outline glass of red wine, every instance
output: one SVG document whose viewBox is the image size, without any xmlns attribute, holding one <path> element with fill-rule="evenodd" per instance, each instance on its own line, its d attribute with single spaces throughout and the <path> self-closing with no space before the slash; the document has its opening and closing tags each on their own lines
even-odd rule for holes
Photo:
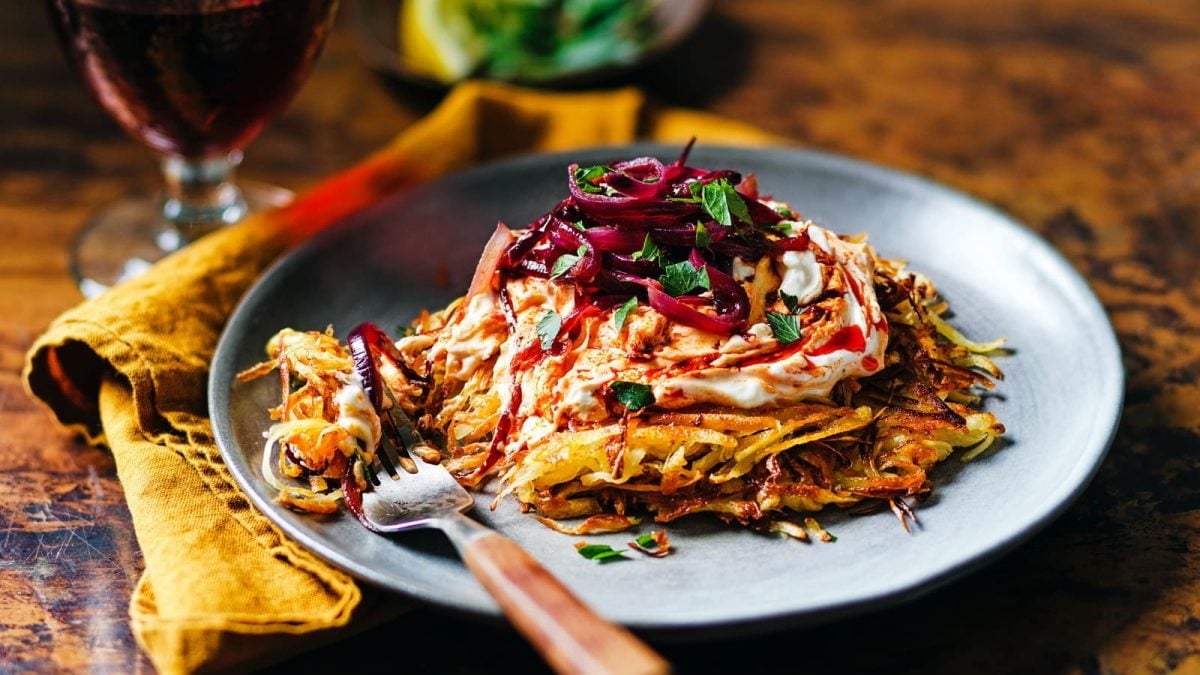
<svg viewBox="0 0 1200 675">
<path fill-rule="evenodd" d="M 125 199 L 101 211 L 79 234 L 71 250 L 72 269 L 85 295 L 92 296 L 144 270 L 155 261 L 218 228 L 238 221 L 251 211 L 287 203 L 292 193 L 277 187 L 234 183 L 234 172 L 242 158 L 241 150 L 289 103 L 318 56 L 337 9 L 338 0 L 46 0 L 63 47 L 95 98 L 129 134 L 158 154 L 166 180 L 161 197 Z"/>
</svg>

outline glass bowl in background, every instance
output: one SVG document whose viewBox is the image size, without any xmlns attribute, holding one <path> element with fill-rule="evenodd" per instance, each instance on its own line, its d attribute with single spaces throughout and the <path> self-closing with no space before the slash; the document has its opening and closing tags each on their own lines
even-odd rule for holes
<svg viewBox="0 0 1200 675">
<path fill-rule="evenodd" d="M 697 26 L 710 5 L 708 0 L 357 0 L 347 6 L 360 53 L 373 68 L 408 81 L 439 88 L 470 78 L 499 80 L 534 86 L 580 85 L 630 70 L 680 42 Z"/>
</svg>

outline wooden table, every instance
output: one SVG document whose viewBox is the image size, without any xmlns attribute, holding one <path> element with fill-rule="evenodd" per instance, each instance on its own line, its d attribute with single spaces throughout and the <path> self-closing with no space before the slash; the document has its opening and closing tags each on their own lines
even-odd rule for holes
<svg viewBox="0 0 1200 675">
<path fill-rule="evenodd" d="M 661 648 L 685 672 L 811 671 L 972 672 L 1200 672 L 1200 279 L 1200 10 L 1192 0 L 1076 0 L 1064 1 L 876 0 L 868 2 L 725 1 L 684 47 L 632 78 L 657 101 L 735 116 L 808 145 L 925 174 L 997 205 L 1044 235 L 1088 278 L 1108 309 L 1121 339 L 1129 375 L 1123 424 L 1108 459 L 1086 494 L 1054 525 L 985 570 L 908 605 L 823 627 L 764 637 Z M 81 299 L 67 271 L 66 244 L 91 210 L 122 193 L 156 186 L 155 166 L 90 100 L 58 53 L 39 2 L 5 2 L 0 10 L 0 331 L 0 670 L 132 672 L 151 668 L 129 635 L 127 601 L 140 569 L 140 555 L 110 457 L 67 436 L 22 389 L 18 374 L 27 347 L 52 318 Z M 293 106 L 249 150 L 245 175 L 300 189 L 353 162 L 432 107 L 438 97 L 373 76 L 356 57 L 345 27 L 334 34 L 316 72 Z M 405 672 L 446 672 L 446 656 L 467 643 L 480 660 L 452 665 L 453 672 L 485 672 L 502 663 L 527 671 L 543 667 L 512 633 L 419 609 L 382 628 L 288 665 L 305 670 L 337 666 L 345 654 L 367 654 L 420 634 L 425 648 L 404 647 L 395 655 Z"/>
</svg>

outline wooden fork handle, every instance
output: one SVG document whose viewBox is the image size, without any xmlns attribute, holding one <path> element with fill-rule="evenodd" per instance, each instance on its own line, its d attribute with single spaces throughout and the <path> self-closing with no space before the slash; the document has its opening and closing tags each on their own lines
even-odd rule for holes
<svg viewBox="0 0 1200 675">
<path fill-rule="evenodd" d="M 603 619 L 586 606 L 526 552 L 510 540 L 497 533 L 492 532 L 473 538 L 463 546 L 462 555 L 467 566 L 497 601 L 508 618 L 531 643 L 557 673 L 576 675 L 626 674 L 631 675 L 656 675 L 670 673 L 670 665 L 648 646 L 627 630 Z"/>
</svg>

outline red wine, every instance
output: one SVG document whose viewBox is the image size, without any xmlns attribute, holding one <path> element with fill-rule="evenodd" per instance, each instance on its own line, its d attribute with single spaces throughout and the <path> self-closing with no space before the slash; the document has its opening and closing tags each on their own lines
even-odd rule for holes
<svg viewBox="0 0 1200 675">
<path fill-rule="evenodd" d="M 159 152 L 194 159 L 225 154 L 246 144 L 290 101 L 318 55 L 336 11 L 337 0 L 47 0 L 62 44 L 94 95 L 128 132 Z"/>
</svg>

